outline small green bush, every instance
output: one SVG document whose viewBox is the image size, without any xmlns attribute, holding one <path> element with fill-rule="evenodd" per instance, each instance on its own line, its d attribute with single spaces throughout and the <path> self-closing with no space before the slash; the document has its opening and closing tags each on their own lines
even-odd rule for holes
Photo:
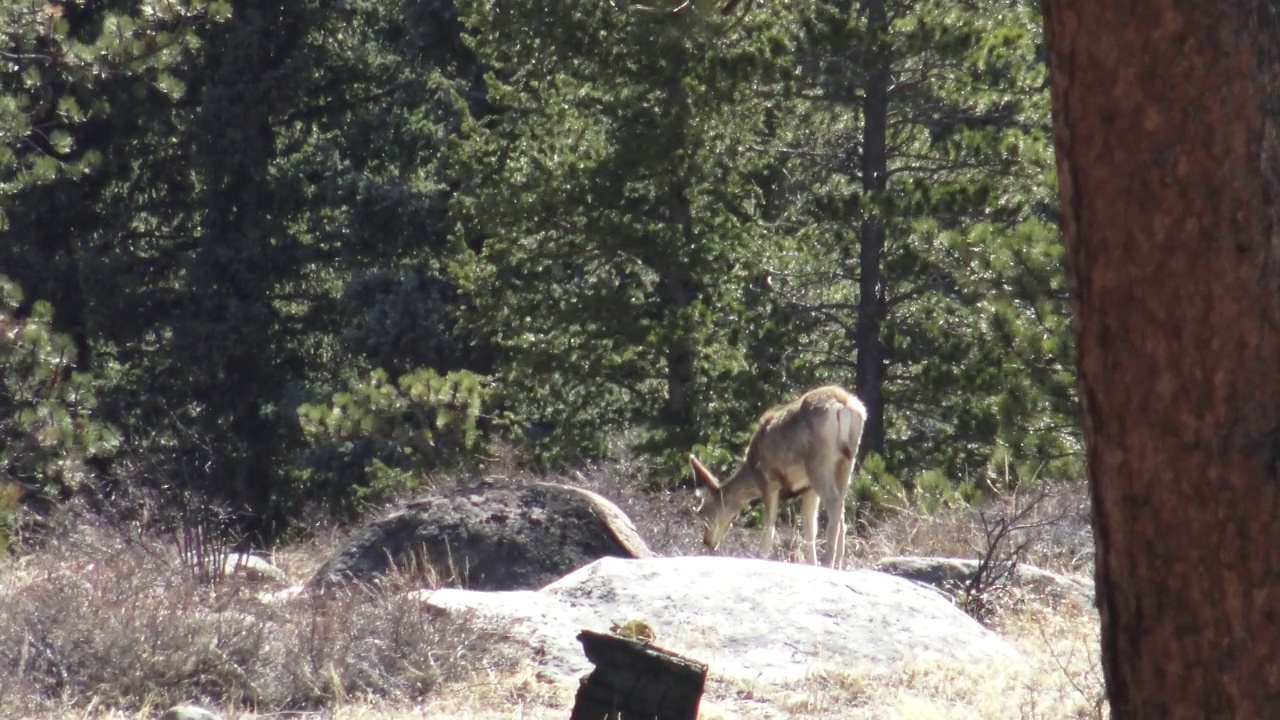
<svg viewBox="0 0 1280 720">
<path fill-rule="evenodd" d="M 17 486 L 0 497 L 0 533 L 11 537 L 16 530 L 16 513 L 5 510 L 21 502 L 44 513 L 84 488 L 95 478 L 88 463 L 112 458 L 120 448 L 119 433 L 95 416 L 96 400 L 92 388 L 92 377 L 75 370 L 76 352 L 70 336 L 52 330 L 53 307 L 43 300 L 25 306 L 21 289 L 12 280 L 0 275 L 0 477 Z"/>
<path fill-rule="evenodd" d="M 463 370 L 441 376 L 429 368 L 402 375 L 393 382 L 383 370 L 375 370 L 332 395 L 327 402 L 301 404 L 297 409 L 298 422 L 309 446 L 302 459 L 303 474 L 310 488 L 323 492 L 336 510 L 353 509 L 361 503 L 377 502 L 418 487 L 425 474 L 438 469 L 454 467 L 464 460 L 476 458 L 483 445 L 477 424 L 484 396 L 479 376 Z"/>
</svg>

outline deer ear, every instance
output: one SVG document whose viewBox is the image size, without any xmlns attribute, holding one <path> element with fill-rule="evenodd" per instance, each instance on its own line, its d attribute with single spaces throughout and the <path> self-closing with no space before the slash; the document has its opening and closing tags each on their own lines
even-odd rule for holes
<svg viewBox="0 0 1280 720">
<path fill-rule="evenodd" d="M 712 473 L 694 456 L 690 454 L 689 459 L 690 465 L 694 475 L 695 487 L 699 494 L 703 494 L 707 491 L 716 491 L 720 490 L 720 484 Z"/>
</svg>

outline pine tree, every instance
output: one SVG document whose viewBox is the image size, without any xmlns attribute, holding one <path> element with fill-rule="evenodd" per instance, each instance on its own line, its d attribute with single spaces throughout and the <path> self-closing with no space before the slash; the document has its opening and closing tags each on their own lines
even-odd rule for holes
<svg viewBox="0 0 1280 720">
<path fill-rule="evenodd" d="M 1027 7 L 996 2 L 975 13 L 940 3 L 874 1 L 856 10 L 839 3 L 815 3 L 803 27 L 800 83 L 793 115 L 773 145 L 791 180 L 782 190 L 791 206 L 785 221 L 819 249 L 777 264 L 779 287 L 798 309 L 822 319 L 822 329 L 799 343 L 814 363 L 824 363 L 836 377 L 852 378 L 871 415 L 864 441 L 867 451 L 884 454 L 893 472 L 941 469 L 953 478 L 972 477 L 995 456 L 1032 452 L 1017 462 L 1034 474 L 1052 458 L 1055 472 L 1073 473 L 1078 452 L 1069 421 L 1073 400 L 1059 258 L 1049 221 L 1053 208 L 1043 64 L 1038 58 L 1038 16 Z M 1031 339 L 1038 324 L 1055 351 L 1022 362 L 1023 343 Z"/>
<path fill-rule="evenodd" d="M 376 362 L 404 372 L 430 362 L 456 367 L 471 360 L 452 346 L 447 311 L 387 319 L 388 293 L 438 287 L 448 237 L 443 224 L 445 188 L 435 170 L 438 151 L 460 114 L 484 99 L 471 96 L 472 59 L 456 40 L 459 28 L 448 3 L 350 2 L 243 2 L 163 5 L 163 13 L 129 3 L 5 5 L 18 30 L 0 76 L 0 112 L 17 128 L 0 163 L 9 228 L 0 261 L 31 296 L 53 300 L 55 328 L 69 332 L 77 347 L 76 368 L 94 373 L 100 413 L 120 427 L 129 451 L 111 472 L 127 481 L 191 489 L 238 512 L 246 528 L 264 534 L 283 530 L 295 503 L 305 497 L 292 465 L 304 443 L 292 408 L 369 373 Z M 436 337 L 434 355 L 408 352 L 414 333 Z M 438 294 L 445 307 L 455 299 L 448 288 Z"/>
<path fill-rule="evenodd" d="M 461 221 L 460 238 L 474 253 L 459 270 L 477 304 L 474 324 L 491 330 L 500 354 L 496 383 L 508 413 L 546 450 L 547 457 L 597 456 L 627 429 L 638 428 L 641 447 L 687 450 L 694 443 L 738 438 L 769 394 L 756 379 L 746 348 L 761 338 L 768 305 L 760 289 L 763 261 L 778 244 L 760 221 L 764 198 L 756 184 L 768 171 L 769 157 L 749 150 L 764 127 L 767 104 L 758 94 L 761 71 L 786 50 L 785 40 L 763 25 L 749 43 L 722 45 L 707 29 L 723 22 L 716 13 L 623 11 L 597 3 L 546 4 L 502 0 L 465 5 L 477 53 L 495 68 L 489 87 L 500 113 L 466 128 L 457 145 L 454 166 L 465 170 L 453 207 Z"/>
</svg>

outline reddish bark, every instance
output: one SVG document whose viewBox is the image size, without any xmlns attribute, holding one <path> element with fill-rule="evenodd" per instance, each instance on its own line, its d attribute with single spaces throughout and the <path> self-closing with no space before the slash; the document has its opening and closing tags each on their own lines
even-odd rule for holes
<svg viewBox="0 0 1280 720">
<path fill-rule="evenodd" d="M 1261 1 L 1214 3 L 1183 0 L 1046 0 L 1045 19 L 1069 279 L 1075 315 L 1082 405 L 1096 528 L 1098 593 L 1107 689 L 1115 718 L 1280 718 L 1280 340 L 1274 174 L 1276 71 L 1274 30 L 1258 19 L 1270 12 Z"/>
</svg>

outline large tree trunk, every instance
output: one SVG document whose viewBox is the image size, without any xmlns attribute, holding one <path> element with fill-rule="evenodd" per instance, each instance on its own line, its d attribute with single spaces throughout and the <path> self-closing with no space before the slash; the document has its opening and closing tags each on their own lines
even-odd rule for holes
<svg viewBox="0 0 1280 720">
<path fill-rule="evenodd" d="M 1115 718 L 1280 718 L 1280 351 L 1280 314 L 1277 310 L 1280 251 L 1273 240 L 1275 137 L 1275 21 L 1260 0 L 1220 3 L 1182 1 L 1047 0 L 1045 20 L 1069 278 L 1076 319 L 1081 396 L 1096 528 L 1098 599 L 1107 690 Z"/>
</svg>

